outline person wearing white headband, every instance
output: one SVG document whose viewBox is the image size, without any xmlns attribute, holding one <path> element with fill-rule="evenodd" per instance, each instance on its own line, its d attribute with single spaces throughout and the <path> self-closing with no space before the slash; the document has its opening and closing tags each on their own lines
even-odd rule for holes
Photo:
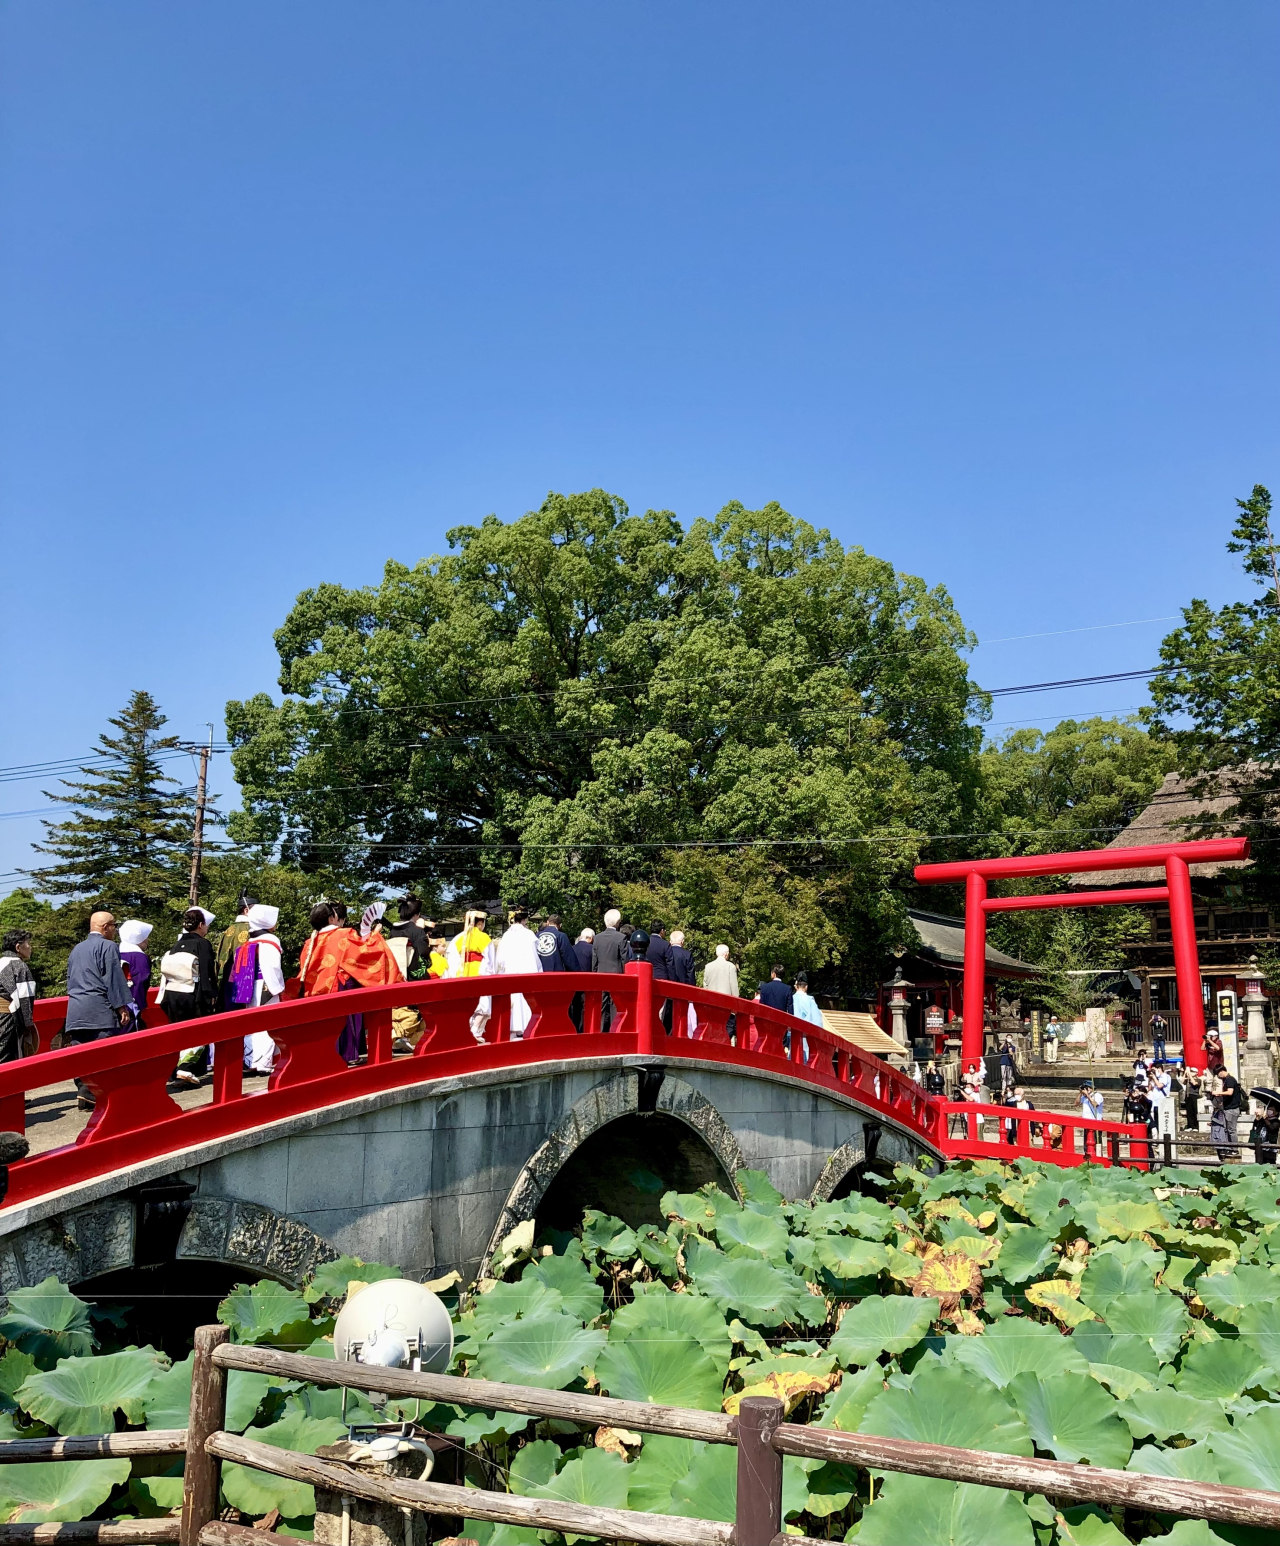
<svg viewBox="0 0 1280 1546">
<path fill-rule="evenodd" d="M 153 929 L 153 925 L 137 920 L 127 920 L 119 925 L 118 936 L 121 962 L 134 1004 L 134 1026 L 139 1025 L 147 1004 L 147 990 L 151 975 L 151 961 L 143 947 Z"/>
<path fill-rule="evenodd" d="M 278 916 L 278 908 L 264 904 L 256 903 L 248 908 L 247 919 L 250 930 L 246 947 L 256 947 L 253 969 L 255 973 L 250 1004 L 254 1007 L 277 1002 L 283 993 L 285 985 L 282 967 L 282 946 L 274 931 Z M 246 1073 L 271 1074 L 277 1052 L 275 1043 L 267 1032 L 261 1031 L 244 1037 L 244 1060 Z"/>
</svg>

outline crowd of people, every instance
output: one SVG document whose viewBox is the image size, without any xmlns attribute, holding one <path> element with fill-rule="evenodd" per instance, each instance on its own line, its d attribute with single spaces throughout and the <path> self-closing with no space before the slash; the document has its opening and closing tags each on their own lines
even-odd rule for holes
<svg viewBox="0 0 1280 1546">
<path fill-rule="evenodd" d="M 69 952 L 64 1045 L 123 1035 L 140 1027 L 151 987 L 169 1023 L 193 1023 L 209 1015 L 276 1003 L 287 995 L 311 997 L 408 981 L 553 972 L 621 973 L 633 961 L 649 962 L 655 982 L 697 984 L 697 967 L 684 933 L 654 922 L 647 930 L 627 923 L 617 908 L 604 912 L 602 929 L 585 928 L 572 940 L 555 912 L 532 924 L 527 908 L 510 908 L 501 934 L 490 935 L 487 909 L 468 909 L 460 930 L 450 939 L 413 894 L 399 900 L 392 920 L 386 902 L 371 903 L 354 923 L 344 903 L 321 901 L 309 911 L 310 933 L 300 952 L 296 979 L 287 979 L 276 908 L 245 895 L 234 920 L 211 938 L 215 915 L 198 906 L 184 912 L 178 941 L 154 963 L 146 948 L 153 925 L 100 911 L 91 914 L 87 935 Z M 32 936 L 21 929 L 6 936 L 0 955 L 0 1063 L 35 1052 L 35 979 L 30 967 Z M 790 984 L 783 966 L 775 965 L 754 999 L 821 1027 L 824 1019 L 803 972 Z M 255 1031 L 243 1039 L 243 1072 L 252 1078 L 272 1073 L 279 1050 L 267 1031 Z M 739 997 L 738 969 L 723 943 L 702 971 L 705 988 Z M 196 1086 L 208 1076 L 216 1049 L 193 1038 L 174 1070 L 177 1081 Z M 404 1054 L 413 1050 L 426 1029 L 418 1008 L 408 1004 L 392 1010 L 393 1049 Z M 342 1060 L 353 1066 L 367 1050 L 363 1016 L 347 1015 L 336 1047 Z M 511 994 L 509 1030 L 513 1040 L 524 1036 L 533 1014 L 523 994 Z M 675 1000 L 666 998 L 658 1011 L 665 1029 L 695 1033 L 697 1021 L 694 1005 L 684 1004 L 685 1025 L 674 1028 Z M 491 995 L 482 995 L 470 1017 L 471 1034 L 483 1042 L 493 1012 Z M 568 1011 L 576 1029 L 584 1030 L 584 995 L 578 993 Z M 601 1028 L 608 1031 L 614 1016 L 612 998 L 603 995 Z M 92 1109 L 93 1093 L 78 1082 L 81 1109 Z"/>
</svg>

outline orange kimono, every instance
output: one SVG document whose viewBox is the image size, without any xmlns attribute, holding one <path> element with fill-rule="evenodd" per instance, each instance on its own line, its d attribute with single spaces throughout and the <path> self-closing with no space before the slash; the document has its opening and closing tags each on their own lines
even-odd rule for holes
<svg viewBox="0 0 1280 1546">
<path fill-rule="evenodd" d="M 312 935 L 302 948 L 299 970 L 304 996 L 311 997 L 337 992 L 348 980 L 357 982 L 363 987 L 383 986 L 402 981 L 403 976 L 384 938 L 378 931 L 363 939 L 355 929 L 332 926 Z"/>
</svg>

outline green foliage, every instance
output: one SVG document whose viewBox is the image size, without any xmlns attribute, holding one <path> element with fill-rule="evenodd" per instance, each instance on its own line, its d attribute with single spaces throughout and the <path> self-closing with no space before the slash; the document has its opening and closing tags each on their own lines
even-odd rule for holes
<svg viewBox="0 0 1280 1546">
<path fill-rule="evenodd" d="M 14 1290 L 9 1296 L 7 1309 L 0 1319 L 0 1335 L 34 1357 L 41 1368 L 50 1369 L 61 1358 L 74 1355 L 86 1355 L 93 1350 L 94 1341 L 88 1305 L 75 1296 L 51 1274 L 38 1285 Z"/>
<path fill-rule="evenodd" d="M 6 1465 L 0 1468 L 0 1522 L 7 1524 L 31 1524 L 52 1521 L 76 1521 L 89 1517 L 107 1500 L 113 1489 L 127 1480 L 132 1465 L 128 1459 L 112 1459 Z"/>
<path fill-rule="evenodd" d="M 142 1423 L 144 1416 L 144 1398 L 150 1384 L 167 1362 L 155 1349 L 147 1346 L 89 1358 L 74 1356 L 60 1360 L 54 1370 L 31 1374 L 17 1392 L 18 1403 L 33 1416 L 63 1434 L 89 1434 L 113 1431 L 115 1411 L 122 1411 L 128 1423 Z"/>
<path fill-rule="evenodd" d="M 310 1307 L 302 1294 L 266 1279 L 252 1285 L 240 1285 L 218 1306 L 218 1320 L 230 1327 L 236 1341 L 246 1343 L 277 1341 L 292 1327 L 309 1325 Z"/>
<path fill-rule="evenodd" d="M 494 518 L 449 532 L 452 551 L 409 566 L 388 562 L 381 586 L 357 591 L 327 583 L 301 595 L 276 636 L 283 702 L 262 695 L 226 706 L 244 807 L 229 820 L 234 841 L 306 873 L 327 865 L 358 882 L 410 878 L 427 894 L 502 894 L 561 911 L 573 931 L 611 902 L 682 925 L 701 961 L 721 939 L 732 945 L 748 990 L 774 960 L 822 971 L 829 982 L 870 979 L 882 947 L 905 930 L 901 896 L 924 834 L 967 829 L 978 783 L 977 696 L 962 653 L 972 644 L 947 594 L 770 506 L 752 512 L 735 503 L 684 530 L 669 511 L 632 516 L 618 498 L 599 491 L 548 498 L 540 509 L 508 524 Z M 718 855 L 678 847 L 687 841 L 795 838 L 807 844 Z M 866 841 L 889 829 L 892 844 Z"/>
<path fill-rule="evenodd" d="M 693 1336 L 684 1332 L 651 1328 L 637 1338 L 624 1330 L 615 1336 L 611 1330 L 609 1342 L 596 1361 L 595 1371 L 604 1391 L 616 1397 L 682 1407 L 718 1410 L 721 1404 L 724 1377 Z"/>
<path fill-rule="evenodd" d="M 1030 1515 L 1013 1494 L 977 1485 L 904 1475 L 887 1476 L 880 1499 L 867 1513 L 851 1538 L 863 1546 L 1033 1546 L 1035 1539 Z"/>
<path fill-rule="evenodd" d="M 242 1512 L 258 1516 L 276 1508 L 285 1517 L 307 1516 L 315 1513 L 314 1492 L 310 1485 L 225 1461 L 222 1468 L 222 1488 L 227 1501 Z M 266 1427 L 251 1430 L 255 1441 L 281 1448 L 309 1454 L 346 1436 L 345 1426 L 337 1419 L 316 1419 L 294 1413 Z"/>
<path fill-rule="evenodd" d="M 73 813 L 65 822 L 45 822 L 46 839 L 34 849 L 56 861 L 30 873 L 40 890 L 56 896 L 88 899 L 117 912 L 118 917 L 137 917 L 156 924 L 167 922 L 186 905 L 193 804 L 190 790 L 165 771 L 165 753 L 178 749 L 178 737 L 161 735 L 166 719 L 149 693 L 135 690 L 121 713 L 108 721 L 117 733 L 100 735 L 98 743 L 103 762 L 81 768 L 82 780 L 63 780 L 67 794 L 48 793 L 49 798 L 72 807 Z"/>
<path fill-rule="evenodd" d="M 831 1350 L 846 1367 L 871 1363 L 885 1353 L 900 1354 L 913 1347 L 922 1339 L 939 1313 L 939 1301 L 932 1298 L 868 1297 L 847 1310 L 830 1345 Z"/>
<path fill-rule="evenodd" d="M 346 1298 L 349 1283 L 355 1281 L 370 1284 L 403 1276 L 399 1268 L 376 1263 L 369 1263 L 356 1256 L 341 1256 L 335 1260 L 322 1264 L 313 1273 L 304 1287 L 303 1297 L 308 1306 L 328 1302 L 331 1308 L 339 1307 Z"/>
<path fill-rule="evenodd" d="M 549 1389 L 563 1389 L 593 1362 L 605 1344 L 606 1336 L 602 1331 L 585 1330 L 575 1318 L 567 1314 L 551 1312 L 499 1325 L 490 1332 L 478 1355 L 478 1368 L 482 1378 L 495 1381 L 536 1386 Z"/>
</svg>

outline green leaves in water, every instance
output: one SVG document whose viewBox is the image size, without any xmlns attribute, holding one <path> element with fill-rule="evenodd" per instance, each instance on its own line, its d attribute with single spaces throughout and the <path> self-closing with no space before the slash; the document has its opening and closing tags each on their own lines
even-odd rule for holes
<svg viewBox="0 0 1280 1546">
<path fill-rule="evenodd" d="M 114 1488 L 128 1479 L 132 1463 L 127 1459 L 112 1459 L 6 1465 L 0 1468 L 0 1522 L 30 1524 L 54 1521 L 77 1521 L 87 1518 L 104 1504 Z"/>
<path fill-rule="evenodd" d="M 31 1374 L 16 1394 L 23 1408 L 62 1434 L 91 1434 L 114 1431 L 116 1411 L 121 1411 L 129 1423 L 141 1423 L 144 1416 L 144 1397 L 153 1380 L 166 1365 L 163 1356 L 150 1347 L 91 1357 L 62 1358 L 54 1370 Z"/>
<path fill-rule="evenodd" d="M 9 1295 L 8 1308 L 0 1319 L 0 1335 L 34 1358 L 42 1368 L 50 1369 L 59 1358 L 88 1355 L 93 1351 L 94 1339 L 88 1305 L 76 1297 L 52 1275 L 36 1286 L 16 1289 Z"/>
</svg>

